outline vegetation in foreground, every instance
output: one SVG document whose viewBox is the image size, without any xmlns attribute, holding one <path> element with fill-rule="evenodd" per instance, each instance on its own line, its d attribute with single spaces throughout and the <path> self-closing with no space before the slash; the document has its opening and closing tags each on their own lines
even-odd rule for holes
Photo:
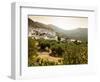
<svg viewBox="0 0 100 82">
<path fill-rule="evenodd" d="M 43 66 L 58 65 L 65 65 L 80 64 L 87 64 L 88 62 L 88 47 L 86 42 L 78 43 L 77 41 L 73 42 L 66 42 L 68 41 L 64 42 L 60 41 L 60 39 L 58 39 L 58 41 L 53 40 L 37 39 L 39 40 L 32 39 L 30 36 L 28 39 L 28 66 Z"/>
</svg>

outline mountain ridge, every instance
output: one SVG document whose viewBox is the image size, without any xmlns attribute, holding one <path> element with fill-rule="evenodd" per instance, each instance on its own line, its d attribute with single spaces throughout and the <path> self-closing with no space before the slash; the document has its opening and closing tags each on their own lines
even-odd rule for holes
<svg viewBox="0 0 100 82">
<path fill-rule="evenodd" d="M 31 20 L 33 19 L 28 18 L 28 23 L 29 27 L 34 28 L 42 28 L 50 30 L 56 32 L 58 36 L 62 37 L 66 37 L 70 38 L 77 39 L 84 41 L 87 41 L 88 39 L 88 28 L 79 28 L 71 30 L 65 30 L 58 27 L 52 24 L 48 24 L 48 25 L 35 21 Z"/>
</svg>

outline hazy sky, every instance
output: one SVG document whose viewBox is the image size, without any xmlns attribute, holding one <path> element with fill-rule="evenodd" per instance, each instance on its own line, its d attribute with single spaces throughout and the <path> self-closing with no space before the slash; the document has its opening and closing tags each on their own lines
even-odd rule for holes
<svg viewBox="0 0 100 82">
<path fill-rule="evenodd" d="M 62 17 L 48 16 L 29 16 L 29 18 L 30 18 L 34 21 L 40 22 L 46 24 L 52 24 L 56 26 L 65 30 L 70 30 L 78 28 L 88 28 L 88 18 L 84 17 Z"/>
</svg>

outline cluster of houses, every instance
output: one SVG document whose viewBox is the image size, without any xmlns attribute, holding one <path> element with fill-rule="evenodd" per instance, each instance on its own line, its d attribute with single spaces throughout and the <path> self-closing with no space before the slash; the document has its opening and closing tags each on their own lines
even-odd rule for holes
<svg viewBox="0 0 100 82">
<path fill-rule="evenodd" d="M 75 42 L 76 40 L 77 39 L 70 39 L 71 42 Z M 77 40 L 78 43 L 79 43 L 83 42 L 81 40 Z"/>
<path fill-rule="evenodd" d="M 46 29 L 40 28 L 29 28 L 28 31 L 29 29 L 28 34 L 29 35 L 27 36 L 32 37 L 32 39 L 37 39 L 35 40 L 40 39 L 50 40 L 54 40 L 58 41 L 58 35 L 57 37 L 56 32 Z M 63 42 L 65 41 L 70 42 L 75 42 L 76 40 L 76 39 L 62 38 L 62 36 L 60 41 L 64 41 Z M 83 42 L 81 40 L 77 40 L 78 44 L 79 43 Z"/>
<path fill-rule="evenodd" d="M 53 40 L 57 40 L 57 38 L 56 33 L 50 30 L 41 28 L 29 28 L 29 29 L 28 33 L 29 31 L 28 36 L 33 38 L 34 39 L 42 39 Z"/>
</svg>

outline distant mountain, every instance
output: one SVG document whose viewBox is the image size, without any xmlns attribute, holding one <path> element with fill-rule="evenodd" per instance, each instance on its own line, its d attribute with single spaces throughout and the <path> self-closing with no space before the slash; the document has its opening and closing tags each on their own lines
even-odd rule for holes
<svg viewBox="0 0 100 82">
<path fill-rule="evenodd" d="M 72 30 L 64 30 L 54 25 L 50 24 L 47 25 L 39 22 L 36 22 L 32 20 L 29 18 L 28 19 L 28 23 L 29 27 L 34 28 L 42 28 L 54 31 L 55 33 L 56 31 L 56 34 L 62 37 L 64 37 L 76 39 L 84 41 L 87 41 L 88 39 L 88 29 L 86 28 L 79 28 Z"/>
<path fill-rule="evenodd" d="M 33 19 L 28 18 L 28 24 L 29 28 L 42 28 L 50 30 L 54 30 L 47 25 L 39 22 L 38 22 L 31 20 Z"/>
<path fill-rule="evenodd" d="M 58 32 L 56 33 L 62 37 L 66 37 L 70 38 L 77 39 L 84 41 L 87 41 L 88 37 L 88 29 L 86 28 L 79 28 L 72 30 L 64 30 L 58 27 L 51 24 L 49 24 L 50 27 L 56 32 Z"/>
<path fill-rule="evenodd" d="M 64 33 L 66 31 L 54 25 L 50 24 L 47 25 L 51 28 L 56 32 L 59 33 Z"/>
<path fill-rule="evenodd" d="M 77 28 L 77 29 L 65 31 L 67 32 L 65 34 L 72 38 L 78 39 L 83 41 L 87 41 L 88 39 L 88 29 L 86 28 Z"/>
</svg>

